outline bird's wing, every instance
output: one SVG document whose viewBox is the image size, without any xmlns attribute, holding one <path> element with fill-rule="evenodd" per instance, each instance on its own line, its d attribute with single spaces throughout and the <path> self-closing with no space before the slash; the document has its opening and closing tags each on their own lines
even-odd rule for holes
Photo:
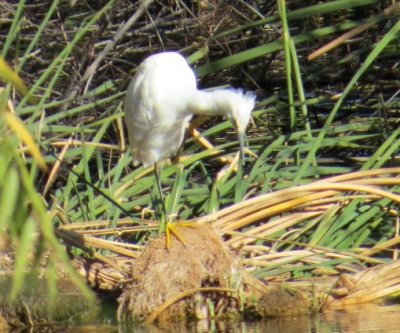
<svg viewBox="0 0 400 333">
<path fill-rule="evenodd" d="M 136 162 L 149 165 L 157 161 L 168 157 L 176 153 L 182 143 L 185 127 L 190 117 L 186 109 L 186 91 L 192 91 L 196 89 L 196 80 L 194 74 L 183 57 L 176 54 L 157 54 L 146 59 L 140 66 L 128 88 L 125 103 L 126 122 L 128 130 L 130 145 Z"/>
</svg>

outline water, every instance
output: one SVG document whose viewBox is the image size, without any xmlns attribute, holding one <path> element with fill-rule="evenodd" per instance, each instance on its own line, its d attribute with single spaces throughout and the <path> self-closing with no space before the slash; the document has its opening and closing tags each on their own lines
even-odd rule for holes
<svg viewBox="0 0 400 333">
<path fill-rule="evenodd" d="M 128 333 L 132 332 L 143 333 L 173 332 L 192 333 L 218 332 L 241 333 L 257 333 L 261 332 L 276 333 L 388 333 L 400 332 L 400 305 L 383 306 L 371 305 L 357 306 L 343 310 L 309 316 L 304 316 L 289 318 L 274 318 L 253 322 L 229 321 L 206 321 L 193 324 L 188 327 L 176 327 L 164 330 L 154 326 L 143 327 L 139 326 L 135 326 L 128 329 L 120 327 L 116 325 L 103 325 L 75 327 L 70 329 L 61 329 L 56 332 L 73 333 L 71 332 L 88 333 L 96 332 L 103 333 Z"/>
</svg>

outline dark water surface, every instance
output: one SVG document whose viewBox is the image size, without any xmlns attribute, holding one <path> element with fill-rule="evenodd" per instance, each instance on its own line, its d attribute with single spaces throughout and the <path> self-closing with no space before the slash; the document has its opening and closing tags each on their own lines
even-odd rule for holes
<svg viewBox="0 0 400 333">
<path fill-rule="evenodd" d="M 383 306 L 371 305 L 354 307 L 343 310 L 309 316 L 305 316 L 293 318 L 274 318 L 257 322 L 223 321 L 206 321 L 193 324 L 188 327 L 176 327 L 168 329 L 163 329 L 153 326 L 136 326 L 129 328 L 118 327 L 117 325 L 88 325 L 79 327 L 60 329 L 58 332 L 70 333 L 74 332 L 87 333 L 97 332 L 102 333 L 121 333 L 138 332 L 142 333 L 173 332 L 235 332 L 246 333 L 255 332 L 288 333 L 333 333 L 337 332 L 350 333 L 389 333 L 400 332 L 400 305 Z"/>
</svg>

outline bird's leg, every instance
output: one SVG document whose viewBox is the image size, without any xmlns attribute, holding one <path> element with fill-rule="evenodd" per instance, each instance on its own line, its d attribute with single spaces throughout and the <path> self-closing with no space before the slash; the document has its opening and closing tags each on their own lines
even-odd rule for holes
<svg viewBox="0 0 400 333">
<path fill-rule="evenodd" d="M 157 186 L 162 206 L 162 213 L 163 215 L 161 219 L 159 231 L 160 235 L 165 229 L 166 241 L 166 248 L 169 249 L 170 247 L 170 242 L 171 236 L 170 237 L 171 232 L 185 247 L 187 245 L 186 244 L 183 238 L 169 220 L 169 215 L 168 215 L 162 190 L 160 172 L 156 161 L 154 164 L 154 173 Z"/>
<path fill-rule="evenodd" d="M 162 224 L 161 222 L 159 232 L 160 234 L 163 230 L 165 226 L 165 221 L 169 220 L 168 219 L 167 211 L 166 209 L 165 202 L 162 190 L 160 174 L 159 169 L 157 162 L 155 162 L 154 165 L 154 173 L 157 187 L 159 194 L 160 199 L 162 207 L 162 214 L 163 216 L 161 218 Z"/>
</svg>

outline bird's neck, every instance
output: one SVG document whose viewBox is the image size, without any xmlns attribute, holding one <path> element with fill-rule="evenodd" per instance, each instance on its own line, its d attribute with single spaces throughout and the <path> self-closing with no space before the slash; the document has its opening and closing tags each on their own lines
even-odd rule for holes
<svg viewBox="0 0 400 333">
<path fill-rule="evenodd" d="M 198 90 L 194 90 L 192 93 L 187 95 L 186 107 L 188 112 L 191 114 L 217 115 L 226 115 L 226 105 L 227 97 L 224 90 L 206 91 Z"/>
</svg>

